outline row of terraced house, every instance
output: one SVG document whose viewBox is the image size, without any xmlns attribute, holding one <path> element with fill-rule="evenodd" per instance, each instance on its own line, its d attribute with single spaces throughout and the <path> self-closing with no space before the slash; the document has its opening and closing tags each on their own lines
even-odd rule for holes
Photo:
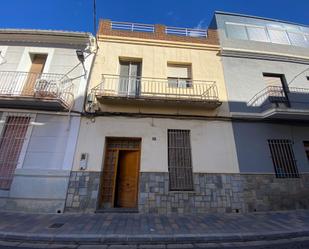
<svg viewBox="0 0 309 249">
<path fill-rule="evenodd" d="M 309 208 L 309 27 L 277 20 L 220 12 L 216 12 L 207 30 L 100 20 L 96 38 L 89 33 L 60 31 L 0 29 L 0 210 L 56 213 L 69 212 L 133 212 L 166 214 L 175 213 L 233 212 L 238 213 Z"/>
</svg>

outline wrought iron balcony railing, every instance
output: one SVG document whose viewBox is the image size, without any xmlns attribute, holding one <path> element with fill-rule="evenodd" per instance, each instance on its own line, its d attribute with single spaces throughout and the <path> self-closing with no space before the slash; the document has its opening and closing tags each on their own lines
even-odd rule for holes
<svg viewBox="0 0 309 249">
<path fill-rule="evenodd" d="M 92 91 L 98 98 L 122 98 L 156 100 L 162 100 L 171 101 L 175 100 L 179 101 L 198 102 L 210 103 L 217 106 L 221 104 L 218 97 L 218 92 L 216 84 L 214 81 L 199 81 L 167 79 L 140 77 L 125 77 L 117 75 L 103 75 L 101 84 L 93 88 Z"/>
<path fill-rule="evenodd" d="M 66 75 L 50 73 L 34 73 L 30 72 L 10 71 L 0 71 L 0 98 L 24 98 L 48 101 L 58 101 L 64 108 L 69 109 L 71 108 L 74 102 L 74 86 L 71 80 Z"/>
<path fill-rule="evenodd" d="M 287 103 L 288 99 L 284 90 L 283 87 L 279 86 L 268 86 L 261 91 L 256 94 L 248 103 L 248 106 L 259 107 L 261 106 L 268 101 L 272 103 Z"/>
<path fill-rule="evenodd" d="M 283 87 L 279 86 L 268 86 L 258 93 L 249 101 L 247 105 L 253 107 L 261 107 L 267 104 L 267 103 L 284 104 L 288 107 L 293 106 L 291 107 L 296 107 L 296 105 L 299 109 L 301 105 L 303 109 L 304 108 L 309 108 L 309 98 L 308 100 L 309 92 L 309 88 L 289 87 L 288 87 L 285 91 Z"/>
</svg>

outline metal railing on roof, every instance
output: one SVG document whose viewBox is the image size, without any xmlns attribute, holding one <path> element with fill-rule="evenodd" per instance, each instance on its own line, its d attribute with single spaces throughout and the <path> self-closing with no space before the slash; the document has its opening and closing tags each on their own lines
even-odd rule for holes
<svg viewBox="0 0 309 249">
<path fill-rule="evenodd" d="M 132 23 L 126 22 L 117 22 L 113 21 L 112 20 L 111 25 L 112 30 L 119 30 L 137 32 L 145 32 L 154 33 L 155 31 L 155 25 L 149 24 Z M 175 27 L 171 27 L 167 26 L 166 28 L 165 26 L 165 33 L 169 35 L 183 36 L 192 37 L 206 38 L 207 36 L 207 30 L 205 29 L 184 28 Z"/>
<path fill-rule="evenodd" d="M 115 21 L 111 22 L 111 28 L 114 30 L 123 30 L 127 31 L 144 32 L 148 32 L 152 33 L 156 30 L 155 29 L 154 25 L 146 24 L 133 23 L 121 22 L 113 22 Z"/>
<path fill-rule="evenodd" d="M 202 38 L 206 38 L 207 36 L 207 30 L 201 29 L 184 28 L 172 27 L 166 27 L 166 34 L 173 35 L 182 36 L 197 37 Z"/>
</svg>

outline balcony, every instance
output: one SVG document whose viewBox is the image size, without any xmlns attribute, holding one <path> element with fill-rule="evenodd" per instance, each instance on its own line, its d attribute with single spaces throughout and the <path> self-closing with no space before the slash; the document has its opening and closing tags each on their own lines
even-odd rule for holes
<svg viewBox="0 0 309 249">
<path fill-rule="evenodd" d="M 74 102 L 73 87 L 72 81 L 66 75 L 47 73 L 37 73 L 13 71 L 0 71 L 0 107 L 5 108 L 22 108 L 29 109 L 52 110 L 56 111 L 69 110 L 72 108 Z"/>
<path fill-rule="evenodd" d="M 290 119 L 296 119 L 309 120 L 309 88 L 289 87 L 285 89 L 280 86 L 269 86 L 264 89 L 254 96 L 247 104 L 249 107 L 257 109 L 263 116 L 263 118 Z"/>
<path fill-rule="evenodd" d="M 124 102 L 136 103 L 141 102 L 144 104 L 156 104 L 154 103 L 162 104 L 162 103 L 171 105 L 186 104 L 200 106 L 210 109 L 216 108 L 223 103 L 219 101 L 217 87 L 214 81 L 199 81 L 183 80 L 179 81 L 155 78 L 139 77 L 125 77 L 117 75 L 102 75 L 102 83 L 92 89 L 92 93 L 96 96 L 97 99 L 103 103 L 116 102 Z"/>
</svg>

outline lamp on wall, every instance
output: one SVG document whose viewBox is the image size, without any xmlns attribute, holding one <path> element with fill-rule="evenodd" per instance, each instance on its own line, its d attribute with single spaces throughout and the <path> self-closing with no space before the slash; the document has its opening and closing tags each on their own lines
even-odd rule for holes
<svg viewBox="0 0 309 249">
<path fill-rule="evenodd" d="M 84 76 L 86 76 L 87 72 L 84 64 L 85 60 L 85 58 L 83 50 L 79 49 L 77 49 L 76 52 L 77 57 L 81 64 L 82 64 L 84 72 Z"/>
<path fill-rule="evenodd" d="M 76 52 L 76 56 L 77 54 L 78 60 L 82 63 L 84 63 L 85 59 L 83 51 L 81 49 L 77 49 Z"/>
</svg>

